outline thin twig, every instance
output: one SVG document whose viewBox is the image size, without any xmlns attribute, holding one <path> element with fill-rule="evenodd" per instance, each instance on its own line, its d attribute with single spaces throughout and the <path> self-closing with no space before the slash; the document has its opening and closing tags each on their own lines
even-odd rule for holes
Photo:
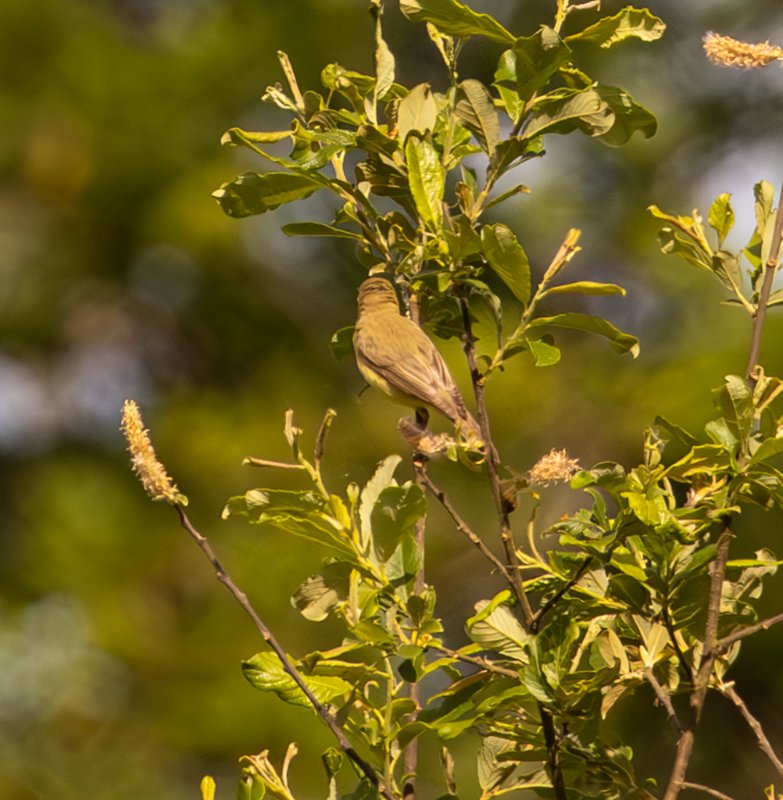
<svg viewBox="0 0 783 800">
<path fill-rule="evenodd" d="M 506 560 L 505 568 L 502 573 L 508 581 L 519 605 L 523 625 L 528 632 L 533 630 L 535 616 L 524 588 L 516 546 L 510 522 L 510 509 L 504 497 L 499 473 L 500 459 L 491 435 L 483 377 L 478 367 L 468 302 L 465 297 L 460 297 L 459 301 L 462 314 L 463 330 L 463 346 L 471 377 L 478 419 L 487 450 L 486 464 L 492 493 L 498 515 L 500 537 Z M 538 707 L 547 753 L 547 766 L 556 800 L 567 800 L 567 792 L 560 757 L 560 739 L 554 723 L 553 714 L 540 702 Z"/>
<path fill-rule="evenodd" d="M 766 315 L 767 307 L 775 274 L 777 269 L 783 235 L 783 186 L 782 184 L 775 221 L 769 256 L 765 266 L 764 276 L 753 321 L 750 350 L 746 370 L 746 381 L 753 383 L 752 375 L 758 361 L 760 352 L 762 331 Z"/>
<path fill-rule="evenodd" d="M 531 626 L 531 631 L 535 633 L 539 629 L 542 617 L 552 609 L 572 587 L 576 585 L 584 574 L 593 558 L 592 556 L 587 556 L 575 573 L 554 595 L 536 610 Z"/>
<path fill-rule="evenodd" d="M 692 666 L 690 662 L 686 657 L 681 647 L 675 634 L 676 633 L 670 616 L 668 606 L 664 604 L 662 610 L 662 618 L 674 650 L 677 656 L 680 666 L 683 670 L 691 683 L 695 680 Z"/>
<path fill-rule="evenodd" d="M 404 765 L 405 781 L 403 789 L 403 800 L 415 800 L 416 793 L 415 784 L 415 779 L 418 772 L 418 738 L 414 737 L 406 746 L 403 761 Z M 414 592 L 419 595 L 425 590 L 425 569 L 424 565 L 426 524 L 426 514 L 417 518 L 415 530 L 416 545 L 419 553 L 419 567 L 416 573 L 414 585 Z M 409 684 L 408 695 L 415 705 L 415 709 L 407 718 L 409 722 L 415 722 L 420 706 L 420 687 L 418 681 L 414 681 Z M 416 484 L 424 491 L 424 485 L 422 476 L 426 476 L 426 460 L 414 454 L 413 462 Z"/>
<path fill-rule="evenodd" d="M 176 503 L 174 507 L 179 517 L 181 525 L 193 539 L 213 566 L 218 581 L 222 583 L 250 618 L 264 640 L 277 655 L 285 672 L 291 677 L 318 715 L 332 732 L 340 748 L 370 783 L 377 788 L 381 795 L 388 800 L 394 800 L 393 796 L 387 788 L 383 786 L 377 773 L 356 751 L 350 743 L 343 730 L 329 710 L 315 697 L 302 675 L 288 657 L 285 651 L 251 604 L 247 596 L 234 582 L 221 563 L 208 540 L 194 527 L 182 506 Z"/>
<path fill-rule="evenodd" d="M 710 586 L 702 654 L 690 698 L 690 718 L 678 740 L 674 763 L 663 800 L 676 800 L 685 784 L 685 778 L 692 753 L 695 739 L 695 732 L 699 722 L 706 698 L 710 679 L 718 653 L 716 649 L 717 635 L 723 584 L 725 579 L 730 543 L 734 535 L 729 528 L 730 518 L 724 520 L 722 529 L 718 539 L 716 556 L 710 566 Z"/>
<path fill-rule="evenodd" d="M 755 735 L 759 747 L 764 753 L 780 776 L 783 777 L 783 763 L 778 757 L 771 745 L 760 723 L 751 713 L 742 699 L 731 684 L 727 684 L 722 689 L 723 694 L 733 702 Z"/>
<path fill-rule="evenodd" d="M 761 621 L 755 624 L 735 631 L 723 637 L 716 642 L 715 647 L 719 654 L 725 653 L 731 645 L 740 640 L 761 631 L 783 622 L 783 612 Z"/>
<path fill-rule="evenodd" d="M 463 340 L 463 347 L 469 367 L 476 403 L 478 419 L 487 448 L 487 470 L 500 524 L 500 536 L 506 558 L 506 569 L 503 573 L 509 581 L 522 613 L 522 620 L 526 629 L 530 630 L 534 619 L 534 615 L 522 581 L 507 506 L 504 500 L 499 475 L 499 457 L 491 436 L 482 376 L 477 364 L 468 303 L 462 296 L 459 300 L 462 313 L 464 335 Z"/>
<path fill-rule="evenodd" d="M 735 800 L 731 796 L 707 786 L 690 782 L 685 782 L 681 785 L 683 789 L 689 789 L 702 792 L 718 799 L 719 800 Z"/>
<path fill-rule="evenodd" d="M 684 733 L 685 729 L 678 717 L 672 703 L 671 698 L 661 685 L 655 676 L 652 669 L 649 668 L 645 670 L 645 678 L 651 686 L 658 700 L 666 711 L 668 720 L 676 733 L 680 736 Z"/>
<path fill-rule="evenodd" d="M 472 529 L 459 514 L 441 488 L 435 484 L 420 462 L 413 462 L 417 478 L 421 483 L 440 504 L 449 515 L 458 531 L 466 537 L 494 566 L 510 584 L 512 579 L 508 568 L 489 548 L 485 543 Z"/>
<path fill-rule="evenodd" d="M 508 668 L 499 666 L 485 658 L 466 655 L 460 653 L 441 644 L 435 644 L 431 642 L 428 645 L 429 648 L 445 654 L 459 661 L 476 666 L 485 671 L 517 679 L 519 678 L 519 672 Z"/>
</svg>

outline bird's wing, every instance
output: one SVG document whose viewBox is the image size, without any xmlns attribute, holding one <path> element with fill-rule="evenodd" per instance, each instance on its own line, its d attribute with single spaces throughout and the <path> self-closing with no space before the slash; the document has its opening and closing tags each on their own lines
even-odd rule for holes
<svg viewBox="0 0 783 800">
<path fill-rule="evenodd" d="M 391 329 L 388 333 L 394 337 L 395 344 L 394 348 L 378 347 L 372 336 L 362 335 L 361 329 L 357 333 L 357 357 L 363 361 L 367 367 L 375 372 L 395 391 L 433 406 L 452 420 L 465 418 L 466 410 L 460 393 L 439 351 L 422 330 L 406 318 L 398 317 L 389 321 Z"/>
</svg>

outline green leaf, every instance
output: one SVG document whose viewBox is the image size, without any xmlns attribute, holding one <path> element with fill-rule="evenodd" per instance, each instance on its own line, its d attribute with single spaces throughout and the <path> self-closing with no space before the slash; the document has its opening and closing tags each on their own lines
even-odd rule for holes
<svg viewBox="0 0 783 800">
<path fill-rule="evenodd" d="M 751 391 L 743 379 L 735 375 L 727 375 L 725 379 L 724 386 L 714 391 L 714 400 L 724 417 L 732 433 L 738 441 L 744 441 L 750 433 L 753 417 L 753 400 Z"/>
<path fill-rule="evenodd" d="M 310 707 L 310 703 L 295 681 L 284 669 L 282 663 L 276 654 L 271 652 L 261 652 L 242 663 L 243 674 L 250 684 L 261 691 L 273 692 L 286 702 L 295 705 Z M 337 698 L 345 696 L 352 691 L 352 683 L 335 676 L 304 676 L 306 685 L 320 703 L 329 703 Z"/>
<path fill-rule="evenodd" d="M 526 645 L 530 638 L 510 608 L 511 594 L 505 589 L 490 601 L 481 601 L 475 605 L 476 613 L 466 621 L 466 629 L 471 639 L 487 649 L 495 650 L 517 661 L 523 662 L 527 661 Z"/>
<path fill-rule="evenodd" d="M 626 290 L 619 285 L 607 283 L 588 281 L 581 281 L 553 286 L 540 293 L 542 297 L 547 295 L 558 294 L 573 293 L 587 295 L 613 295 L 618 294 L 625 296 Z"/>
<path fill-rule="evenodd" d="M 783 438 L 770 438 L 764 440 L 753 453 L 749 463 L 754 464 L 763 462 L 780 454 L 783 453 Z"/>
<path fill-rule="evenodd" d="M 512 119 L 516 120 L 521 112 L 525 110 L 525 103 L 562 67 L 569 63 L 571 56 L 571 50 L 553 29 L 547 26 L 542 27 L 532 36 L 517 38 L 512 48 L 501 54 L 495 74 L 495 84 L 502 97 Z M 505 83 L 512 83 L 514 87 L 513 94 L 501 91 Z"/>
<path fill-rule="evenodd" d="M 666 475 L 673 480 L 688 481 L 695 476 L 702 475 L 713 475 L 717 476 L 728 471 L 732 465 L 731 453 L 723 445 L 715 444 L 706 444 L 696 446 L 684 457 L 666 469 Z"/>
<path fill-rule="evenodd" d="M 567 134 L 577 129 L 591 136 L 600 136 L 608 133 L 615 123 L 615 116 L 610 107 L 593 87 L 582 91 L 566 89 L 556 91 L 544 96 L 535 102 L 525 130 L 525 136 L 534 136 L 548 133 Z"/>
<path fill-rule="evenodd" d="M 775 191 L 773 186 L 768 181 L 761 181 L 754 186 L 756 229 L 761 244 L 760 257 L 760 264 L 765 265 L 769 258 L 774 228 L 774 201 Z"/>
<path fill-rule="evenodd" d="M 226 131 L 222 136 L 220 141 L 220 145 L 248 146 L 249 144 L 262 143 L 273 143 L 292 137 L 292 130 L 263 132 L 255 131 L 246 131 L 238 127 L 234 127 Z"/>
<path fill-rule="evenodd" d="M 698 443 L 697 439 L 682 427 L 668 420 L 661 416 L 656 416 L 654 420 L 654 424 L 662 428 L 680 442 L 690 448 L 694 446 Z"/>
<path fill-rule="evenodd" d="M 372 536 L 372 514 L 375 506 L 379 499 L 382 492 L 388 487 L 398 485 L 393 477 L 395 471 L 402 459 L 399 455 L 392 455 L 385 458 L 377 467 L 373 475 L 361 491 L 359 509 L 360 531 L 362 539 L 362 547 L 364 552 L 368 552 Z"/>
<path fill-rule="evenodd" d="M 612 147 L 619 147 L 625 145 L 634 133 L 638 131 L 646 138 L 653 136 L 657 130 L 657 120 L 654 114 L 643 106 L 635 102 L 629 94 L 621 88 L 597 84 L 595 90 L 610 109 L 614 116 L 613 124 L 605 134 L 591 134 L 601 136 L 601 141 Z"/>
<path fill-rule="evenodd" d="M 247 517 L 252 524 L 270 524 L 291 535 L 296 535 L 324 546 L 335 548 L 345 553 L 352 553 L 341 524 L 327 512 L 324 500 L 315 491 L 299 491 L 272 489 L 252 489 L 243 495 L 230 498 L 223 511 L 223 518 L 239 515 Z"/>
<path fill-rule="evenodd" d="M 735 217 L 730 201 L 731 195 L 728 193 L 723 193 L 716 198 L 710 208 L 708 216 L 708 223 L 716 232 L 718 239 L 718 247 L 720 248 L 729 232 L 734 225 Z"/>
<path fill-rule="evenodd" d="M 490 15 L 476 12 L 456 0 L 400 0 L 400 9 L 404 15 L 413 21 L 431 23 L 443 33 L 465 39 L 473 35 L 482 36 L 492 41 L 507 45 L 513 44 L 516 38 Z"/>
<path fill-rule="evenodd" d="M 343 238 L 361 241 L 363 237 L 358 233 L 327 224 L 316 222 L 304 222 L 300 223 L 291 223 L 284 225 L 281 229 L 283 233 L 289 236 L 305 236 L 320 237 Z"/>
<path fill-rule="evenodd" d="M 498 117 L 491 96 L 485 86 L 479 80 L 468 79 L 463 81 L 458 85 L 465 97 L 457 102 L 455 109 L 456 116 L 465 126 L 475 134 L 490 156 L 494 151 L 500 138 L 500 127 Z"/>
<path fill-rule="evenodd" d="M 481 231 L 482 249 L 489 265 L 522 304 L 526 306 L 530 298 L 531 286 L 531 280 L 529 262 L 525 252 L 512 230 L 502 223 L 491 225 L 485 225 Z"/>
<path fill-rule="evenodd" d="M 351 564 L 343 561 L 337 561 L 324 564 L 323 573 L 308 577 L 291 598 L 292 605 L 307 619 L 314 621 L 321 621 L 327 618 L 331 611 L 348 596 L 350 575 L 353 568 Z"/>
<path fill-rule="evenodd" d="M 662 20 L 653 14 L 647 9 L 639 9 L 629 6 L 612 16 L 604 18 L 578 33 L 565 37 L 565 42 L 589 42 L 603 48 L 608 48 L 628 38 L 637 38 L 647 42 L 659 39 L 663 34 L 666 27 Z"/>
<path fill-rule="evenodd" d="M 443 197 L 445 185 L 445 172 L 438 153 L 428 140 L 412 135 L 407 138 L 405 145 L 405 155 L 408 168 L 408 179 L 410 188 L 418 213 L 432 232 L 438 233 L 442 229 L 443 215 Z"/>
<path fill-rule="evenodd" d="M 426 513 L 427 507 L 426 497 L 421 487 L 414 483 L 407 482 L 401 486 L 397 485 L 386 486 L 378 496 L 371 513 L 371 525 L 376 549 L 386 558 L 390 555 L 402 537 L 406 534 L 413 532 L 417 521 Z"/>
<path fill-rule="evenodd" d="M 255 173 L 249 172 L 240 176 L 233 181 L 224 184 L 212 194 L 217 200 L 224 212 L 230 216 L 238 218 L 261 214 L 287 203 L 306 198 L 325 185 L 323 181 L 305 175 L 286 172 Z"/>
<path fill-rule="evenodd" d="M 542 339 L 537 339 L 530 337 L 526 337 L 525 340 L 526 345 L 533 357 L 535 365 L 541 367 L 550 366 L 559 363 L 561 357 L 561 353 L 560 349 L 548 342 Z"/>
<path fill-rule="evenodd" d="M 434 129 L 436 124 L 438 113 L 438 104 L 428 84 L 422 83 L 413 87 L 408 94 L 399 101 L 397 112 L 397 134 L 399 141 L 404 143 L 411 132 L 416 132 L 422 135 Z"/>
<path fill-rule="evenodd" d="M 380 20 L 381 10 L 382 6 L 379 5 L 377 10 L 376 31 L 375 62 L 376 79 L 375 90 L 375 97 L 382 100 L 393 86 L 395 77 L 395 58 L 382 35 Z"/>
<path fill-rule="evenodd" d="M 353 355 L 353 336 L 355 327 L 352 325 L 337 330 L 332 336 L 330 340 L 330 347 L 332 354 L 337 361 L 341 360 L 347 356 Z"/>
<path fill-rule="evenodd" d="M 635 359 L 639 352 L 639 344 L 637 338 L 629 334 L 622 332 L 606 320 L 596 316 L 572 312 L 537 318 L 530 323 L 529 328 L 546 327 L 556 327 L 572 329 L 598 334 L 608 339 L 613 348 L 620 353 L 629 352 Z"/>
</svg>

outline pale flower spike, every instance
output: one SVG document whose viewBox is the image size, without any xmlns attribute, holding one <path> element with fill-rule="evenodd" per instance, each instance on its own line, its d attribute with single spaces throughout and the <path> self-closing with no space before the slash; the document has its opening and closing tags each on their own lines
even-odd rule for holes
<svg viewBox="0 0 783 800">
<path fill-rule="evenodd" d="M 753 44 L 737 40 L 725 35 L 708 32 L 703 39 L 703 47 L 708 58 L 714 63 L 718 65 L 748 69 L 764 67 L 773 62 L 783 60 L 783 49 L 769 43 L 769 41 Z"/>
<path fill-rule="evenodd" d="M 181 506 L 187 505 L 187 498 L 179 493 L 178 489 L 157 457 L 147 431 L 144 426 L 136 401 L 126 400 L 123 405 L 121 429 L 128 443 L 128 449 L 131 455 L 131 465 L 148 496 L 153 500 Z"/>
<path fill-rule="evenodd" d="M 557 450 L 553 449 L 539 460 L 528 472 L 528 480 L 531 485 L 545 485 L 570 480 L 580 468 L 578 461 L 570 458 L 565 450 Z"/>
</svg>

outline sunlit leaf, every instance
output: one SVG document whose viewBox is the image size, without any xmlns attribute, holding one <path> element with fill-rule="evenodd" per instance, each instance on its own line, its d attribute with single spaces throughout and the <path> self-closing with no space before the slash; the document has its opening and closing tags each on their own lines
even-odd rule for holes
<svg viewBox="0 0 783 800">
<path fill-rule="evenodd" d="M 513 85 L 513 94 L 502 95 L 512 118 L 516 120 L 518 113 L 524 109 L 526 103 L 540 88 L 544 86 L 557 71 L 569 63 L 571 56 L 571 50 L 551 27 L 542 26 L 535 34 L 527 37 L 520 37 L 514 42 L 513 47 L 501 55 L 495 75 L 495 83 L 499 91 L 507 82 Z"/>
<path fill-rule="evenodd" d="M 612 16 L 601 19 L 587 28 L 575 34 L 565 37 L 566 42 L 580 41 L 595 44 L 602 48 L 608 48 L 628 38 L 637 38 L 647 42 L 659 39 L 663 34 L 666 27 L 662 20 L 653 14 L 647 9 L 639 9 L 628 6 Z"/>
<path fill-rule="evenodd" d="M 262 652 L 241 663 L 244 677 L 257 689 L 274 693 L 287 703 L 309 707 L 310 703 L 295 681 L 284 669 L 282 663 L 276 654 L 271 652 Z M 352 691 L 352 684 L 342 678 L 334 676 L 305 676 L 305 684 L 319 702 L 327 703 L 346 695 Z"/>
<path fill-rule="evenodd" d="M 490 601 L 482 601 L 476 604 L 477 613 L 466 621 L 466 629 L 472 640 L 489 649 L 496 650 L 513 659 L 523 662 L 527 660 L 526 644 L 530 638 L 510 608 L 510 592 L 503 591 Z"/>
<path fill-rule="evenodd" d="M 547 295 L 573 293 L 587 295 L 613 295 L 618 294 L 624 296 L 627 291 L 621 286 L 614 284 L 590 281 L 579 281 L 550 287 L 540 294 L 542 296 Z"/>
<path fill-rule="evenodd" d="M 575 130 L 580 130 L 590 136 L 601 136 L 609 132 L 615 122 L 615 115 L 610 107 L 595 89 L 591 88 L 582 91 L 564 90 L 556 91 L 535 102 L 525 129 L 525 136 L 533 136 L 549 133 L 565 134 Z"/>
<path fill-rule="evenodd" d="M 717 234 L 718 240 L 718 246 L 721 247 L 726 237 L 734 224 L 735 216 L 730 202 L 731 196 L 729 193 L 723 193 L 718 196 L 709 209 L 708 220 L 709 224 Z"/>
<path fill-rule="evenodd" d="M 233 181 L 224 184 L 213 193 L 224 212 L 233 217 L 243 217 L 261 214 L 287 203 L 306 198 L 325 184 L 321 181 L 305 175 L 286 172 L 255 173 L 249 172 L 240 176 Z"/>
<path fill-rule="evenodd" d="M 530 268 L 527 256 L 512 230 L 500 222 L 494 225 L 485 225 L 481 231 L 481 236 L 483 251 L 490 266 L 522 304 L 526 305 L 530 298 L 531 286 Z"/>
<path fill-rule="evenodd" d="M 438 232 L 442 228 L 443 216 L 443 197 L 445 181 L 445 172 L 438 153 L 429 141 L 413 135 L 406 140 L 405 151 L 410 189 L 418 212 L 431 231 Z"/>
<path fill-rule="evenodd" d="M 460 82 L 459 87 L 465 96 L 457 102 L 455 110 L 456 115 L 461 122 L 473 132 L 482 143 L 487 153 L 491 155 L 495 149 L 500 136 L 500 130 L 498 115 L 489 92 L 481 82 L 473 79 L 468 79 Z"/>
<path fill-rule="evenodd" d="M 574 329 L 597 334 L 606 338 L 617 352 L 622 353 L 628 352 L 635 358 L 639 351 L 639 343 L 637 338 L 630 334 L 622 332 L 606 320 L 600 317 L 579 313 L 572 312 L 537 318 L 530 323 L 530 328 L 543 327 L 556 327 Z"/>
<path fill-rule="evenodd" d="M 411 132 L 423 134 L 433 130 L 437 121 L 438 109 L 437 102 L 428 84 L 422 83 L 412 88 L 408 94 L 399 101 L 397 112 L 397 135 L 400 142 L 404 143 Z"/>
<path fill-rule="evenodd" d="M 400 0 L 400 9 L 405 16 L 414 21 L 431 23 L 443 33 L 461 38 L 465 38 L 475 35 L 482 36 L 492 41 L 507 45 L 513 44 L 516 38 L 490 15 L 476 12 L 456 0 Z"/>
</svg>

